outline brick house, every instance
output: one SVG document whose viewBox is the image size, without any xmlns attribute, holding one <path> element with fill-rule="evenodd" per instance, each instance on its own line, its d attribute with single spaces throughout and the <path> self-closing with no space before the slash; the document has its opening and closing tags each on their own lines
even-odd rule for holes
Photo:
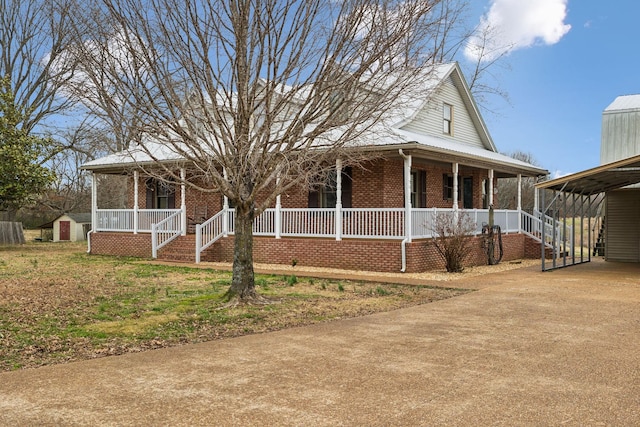
<svg viewBox="0 0 640 427">
<path fill-rule="evenodd" d="M 387 133 L 382 133 L 366 147 L 376 153 L 376 158 L 361 168 L 342 167 L 337 161 L 335 172 L 324 187 L 313 191 L 303 188 L 279 195 L 273 205 L 254 221 L 254 261 L 259 262 L 305 265 L 359 270 L 416 272 L 439 268 L 443 265 L 434 248 L 432 225 L 435 215 L 463 210 L 477 223 L 477 235 L 489 218 L 489 209 L 501 178 L 539 177 L 546 175 L 546 170 L 498 153 L 458 65 L 454 63 L 440 66 L 437 71 L 438 78 L 426 99 L 417 101 Z M 91 253 L 125 255 L 194 261 L 232 261 L 234 212 L 223 195 L 193 191 L 182 185 L 170 185 L 140 176 L 135 169 L 137 164 L 150 160 L 143 154 L 130 150 L 92 161 L 82 166 L 93 175 L 133 173 L 128 180 L 128 209 L 100 209 L 97 205 L 98 186 L 93 186 Z M 537 218 L 521 210 L 520 190 L 516 210 L 495 210 L 495 223 L 501 226 L 505 260 L 540 256 L 540 244 L 536 239 Z M 469 264 L 485 264 L 486 258 L 481 247 L 481 238 L 477 236 Z M 176 162 L 176 158 L 168 154 L 165 161 Z"/>
</svg>

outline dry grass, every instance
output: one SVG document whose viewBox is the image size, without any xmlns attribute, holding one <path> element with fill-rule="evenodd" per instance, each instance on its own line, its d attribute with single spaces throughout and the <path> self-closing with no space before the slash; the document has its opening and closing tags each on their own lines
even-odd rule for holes
<svg viewBox="0 0 640 427">
<path fill-rule="evenodd" d="M 137 259 L 86 255 L 84 243 L 50 243 L 34 242 L 31 235 L 26 245 L 0 248 L 0 370 L 18 369 L 197 342 L 262 332 L 390 310 L 452 297 L 468 291 L 459 289 L 385 284 L 366 281 L 333 281 L 318 279 L 299 278 L 293 275 L 257 275 L 256 282 L 259 293 L 275 303 L 265 306 L 250 306 L 222 309 L 222 297 L 230 282 L 230 273 L 212 268 L 191 268 L 187 266 L 168 266 L 141 262 Z"/>
</svg>

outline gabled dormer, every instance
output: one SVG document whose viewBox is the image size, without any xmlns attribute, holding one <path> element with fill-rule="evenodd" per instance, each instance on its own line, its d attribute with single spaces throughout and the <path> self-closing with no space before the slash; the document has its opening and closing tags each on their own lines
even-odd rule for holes
<svg viewBox="0 0 640 427">
<path fill-rule="evenodd" d="M 425 89 L 425 97 L 421 105 L 408 115 L 408 119 L 396 126 L 400 129 L 466 144 L 495 152 L 497 151 L 461 71 L 457 63 L 442 64 L 436 69 L 433 86 Z"/>
</svg>

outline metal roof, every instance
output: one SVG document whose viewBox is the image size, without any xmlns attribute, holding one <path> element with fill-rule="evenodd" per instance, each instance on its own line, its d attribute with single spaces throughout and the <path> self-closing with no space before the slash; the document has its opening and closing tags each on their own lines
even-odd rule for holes
<svg viewBox="0 0 640 427">
<path fill-rule="evenodd" d="M 404 130 L 398 130 L 395 134 L 401 137 L 400 141 L 417 144 L 417 148 L 421 149 L 426 152 L 430 152 L 444 154 L 449 154 L 453 160 L 457 160 L 462 164 L 477 161 L 485 163 L 491 168 L 515 174 L 520 173 L 526 176 L 539 176 L 548 174 L 547 170 L 513 158 L 509 156 L 468 144 L 424 134 L 420 134 Z"/>
<path fill-rule="evenodd" d="M 584 195 L 592 195 L 632 185 L 640 182 L 640 155 L 631 157 L 570 175 L 536 184 L 536 188 L 541 189 L 548 189 Z"/>
<path fill-rule="evenodd" d="M 603 112 L 615 112 L 627 110 L 633 110 L 640 109 L 640 93 L 635 95 L 626 95 L 617 97 Z"/>
</svg>

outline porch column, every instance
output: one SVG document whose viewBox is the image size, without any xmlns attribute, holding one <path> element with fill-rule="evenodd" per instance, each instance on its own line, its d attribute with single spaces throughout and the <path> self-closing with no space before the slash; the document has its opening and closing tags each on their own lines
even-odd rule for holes
<svg viewBox="0 0 640 427">
<path fill-rule="evenodd" d="M 341 159 L 336 159 L 336 189 L 335 226 L 336 240 L 339 241 L 342 239 L 342 204 L 341 200 L 342 196 L 342 163 Z"/>
<path fill-rule="evenodd" d="M 275 222 L 274 227 L 275 225 L 275 238 L 280 240 L 281 236 L 281 225 L 282 221 L 281 212 L 281 194 L 276 195 L 275 214 L 275 219 L 274 217 Z M 280 179 L 279 173 L 276 179 L 276 187 L 279 187 Z"/>
<path fill-rule="evenodd" d="M 181 188 L 181 224 L 182 234 L 184 237 L 187 233 L 187 222 L 186 201 L 186 183 L 185 185 L 186 177 L 186 173 L 184 168 L 180 168 Z"/>
<path fill-rule="evenodd" d="M 228 237 L 228 225 L 229 215 L 228 217 L 229 203 L 227 195 L 223 195 L 223 222 L 222 227 L 223 237 Z M 228 178 L 226 168 L 223 168 L 223 176 L 226 181 Z"/>
<path fill-rule="evenodd" d="M 458 196 L 458 182 L 459 164 L 457 163 L 453 163 L 452 171 L 453 175 L 453 209 L 457 211 L 459 206 L 458 201 L 459 197 Z"/>
<path fill-rule="evenodd" d="M 91 178 L 91 208 L 92 228 L 92 232 L 96 232 L 98 227 L 97 208 L 97 181 L 95 172 L 92 171 L 90 176 Z"/>
<path fill-rule="evenodd" d="M 518 221 L 518 230 L 522 230 L 522 217 L 521 213 L 522 207 L 522 175 L 518 173 L 517 178 L 517 182 L 518 186 L 517 193 L 517 201 Z"/>
<path fill-rule="evenodd" d="M 494 171 L 495 170 L 491 169 L 488 171 L 489 187 L 488 193 L 489 199 L 489 207 L 493 207 L 494 202 L 493 198 L 494 192 L 494 187 L 493 183 L 494 177 Z"/>
<path fill-rule="evenodd" d="M 404 212 L 405 220 L 404 219 L 405 227 L 405 238 L 407 242 L 412 242 L 412 216 L 411 193 L 411 179 L 412 155 L 405 155 L 401 149 L 400 154 L 404 160 L 404 202 L 405 214 Z"/>
<path fill-rule="evenodd" d="M 136 169 L 134 172 L 134 193 L 133 220 L 133 224 L 134 234 L 138 234 L 139 224 L 139 193 L 138 195 L 139 187 L 139 173 Z"/>
</svg>

